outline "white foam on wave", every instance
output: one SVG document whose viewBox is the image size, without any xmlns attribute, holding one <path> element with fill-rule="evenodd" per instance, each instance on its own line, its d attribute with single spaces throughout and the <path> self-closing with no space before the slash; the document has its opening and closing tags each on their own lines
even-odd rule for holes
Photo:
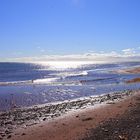
<svg viewBox="0 0 140 140">
<path fill-rule="evenodd" d="M 38 79 L 33 81 L 33 83 L 38 84 L 44 84 L 47 83 L 45 84 L 52 83 L 58 80 L 60 78 L 47 78 L 43 79 Z"/>
<path fill-rule="evenodd" d="M 0 82 L 0 86 L 15 85 L 24 84 L 28 83 L 26 84 L 32 83 L 32 80 L 28 80 L 26 81 L 18 81 L 6 82 Z"/>
<path fill-rule="evenodd" d="M 84 76 L 88 75 L 88 71 L 83 71 L 81 72 L 63 72 L 55 74 L 55 75 L 63 78 L 71 76 Z"/>
<path fill-rule="evenodd" d="M 0 86 L 5 86 L 12 85 L 16 85 L 29 84 L 49 84 L 50 82 L 50 84 L 54 82 L 60 78 L 44 78 L 46 79 L 41 79 L 31 80 L 23 81 L 19 81 L 5 82 L 0 82 Z"/>
</svg>

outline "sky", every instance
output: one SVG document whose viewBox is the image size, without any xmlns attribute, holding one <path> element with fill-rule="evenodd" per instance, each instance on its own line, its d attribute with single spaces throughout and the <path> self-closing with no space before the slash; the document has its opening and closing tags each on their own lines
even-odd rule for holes
<svg viewBox="0 0 140 140">
<path fill-rule="evenodd" d="M 136 56 L 140 55 L 140 0 L 0 0 L 0 61 L 17 60 L 36 59 L 38 58 L 42 60 L 45 58 L 48 59 L 54 57 L 58 58 L 59 57 L 64 58 L 79 57 L 78 59 L 86 56 L 90 57 L 95 56 L 118 56 L 116 57 L 125 56 Z"/>
</svg>

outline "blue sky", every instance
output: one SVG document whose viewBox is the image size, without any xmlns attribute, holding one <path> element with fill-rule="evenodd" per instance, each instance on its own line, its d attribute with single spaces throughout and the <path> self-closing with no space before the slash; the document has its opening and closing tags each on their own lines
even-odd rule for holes
<svg viewBox="0 0 140 140">
<path fill-rule="evenodd" d="M 140 0 L 0 0 L 0 60 L 7 58 L 28 57 L 37 57 L 47 55 L 60 55 L 77 54 L 81 54 L 91 52 L 98 52 L 98 53 L 103 51 L 107 53 L 114 51 L 118 53 L 121 52 L 126 52 L 124 50 L 128 51 L 128 49 L 134 51 L 138 51 L 140 46 Z"/>
</svg>

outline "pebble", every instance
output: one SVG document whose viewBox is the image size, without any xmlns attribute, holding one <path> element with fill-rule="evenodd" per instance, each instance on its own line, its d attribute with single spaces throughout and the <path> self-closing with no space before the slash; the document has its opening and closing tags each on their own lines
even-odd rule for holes
<svg viewBox="0 0 140 140">
<path fill-rule="evenodd" d="M 3 138 L 0 134 L 0 140 L 4 139 Z"/>
<path fill-rule="evenodd" d="M 97 104 L 108 101 L 112 104 L 115 103 L 111 100 L 114 100 L 122 98 L 127 95 L 130 95 L 131 91 L 127 91 L 123 92 L 104 95 L 96 97 L 88 97 L 84 99 L 79 99 L 75 101 L 67 101 L 62 103 L 56 104 L 52 104 L 42 107 L 38 107 L 38 106 L 25 109 L 19 109 L 7 112 L 4 112 L 0 114 L 0 119 L 1 129 L 5 129 L 3 133 L 3 130 L 0 134 L 0 139 L 2 136 L 2 138 L 8 135 L 7 139 L 8 138 L 12 137 L 11 136 L 12 130 L 18 127 L 35 125 L 36 124 L 42 120 L 44 121 L 50 119 L 57 117 L 63 114 L 72 109 L 78 109 L 85 108 L 88 106 L 92 105 Z M 87 118 L 86 120 L 91 120 L 91 118 Z M 75 116 L 78 118 L 79 116 L 80 115 Z M 139 127 L 140 127 L 140 126 L 136 126 Z"/>
<path fill-rule="evenodd" d="M 140 125 L 137 125 L 137 128 L 140 128 Z"/>
<path fill-rule="evenodd" d="M 23 133 L 22 132 L 22 136 L 27 134 Z"/>
<path fill-rule="evenodd" d="M 9 135 L 8 135 L 7 139 L 11 138 L 13 136 Z"/>
<path fill-rule="evenodd" d="M 1 137 L 5 137 L 6 134 L 1 134 Z"/>
<path fill-rule="evenodd" d="M 47 120 L 45 119 L 47 118 L 43 118 L 43 121 Z"/>
<path fill-rule="evenodd" d="M 11 131 L 7 130 L 6 129 L 5 133 L 8 134 L 13 133 Z"/>
</svg>

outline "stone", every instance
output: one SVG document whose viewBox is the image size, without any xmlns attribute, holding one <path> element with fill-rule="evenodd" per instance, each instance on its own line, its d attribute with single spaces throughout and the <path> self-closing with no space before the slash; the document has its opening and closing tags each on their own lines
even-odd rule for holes
<svg viewBox="0 0 140 140">
<path fill-rule="evenodd" d="M 12 124 L 12 120 L 9 120 L 5 122 L 5 125 L 10 124 Z"/>
<path fill-rule="evenodd" d="M 9 135 L 8 135 L 7 139 L 11 138 L 13 136 Z"/>
<path fill-rule="evenodd" d="M 8 134 L 13 133 L 11 131 L 7 130 L 6 129 L 5 133 Z"/>
<path fill-rule="evenodd" d="M 22 132 L 22 136 L 27 134 L 23 133 Z"/>
<path fill-rule="evenodd" d="M 6 137 L 5 136 L 4 132 L 3 134 L 1 134 L 2 137 Z"/>
<path fill-rule="evenodd" d="M 45 119 L 47 118 L 43 118 L 43 121 L 47 120 Z"/>
<path fill-rule="evenodd" d="M 0 140 L 4 139 L 3 138 L 0 134 Z"/>
</svg>

